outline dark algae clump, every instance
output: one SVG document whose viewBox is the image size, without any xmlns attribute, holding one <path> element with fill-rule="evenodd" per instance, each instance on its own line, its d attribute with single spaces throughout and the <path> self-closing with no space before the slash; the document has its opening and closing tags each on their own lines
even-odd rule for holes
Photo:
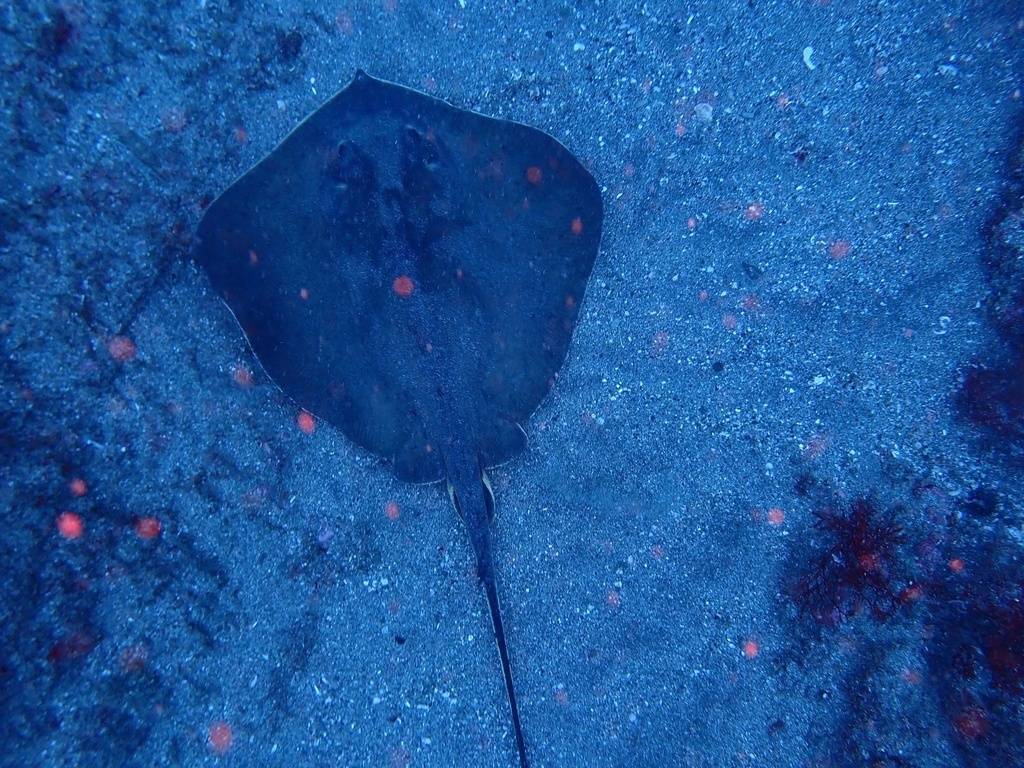
<svg viewBox="0 0 1024 768">
<path fill-rule="evenodd" d="M 810 558 L 806 570 L 797 578 L 791 593 L 801 612 L 828 626 L 835 626 L 866 609 L 882 621 L 892 615 L 901 605 L 903 594 L 893 586 L 900 546 L 904 539 L 902 529 L 894 522 L 891 514 L 881 514 L 869 499 L 860 498 L 853 501 L 848 512 L 839 512 L 827 508 L 817 512 L 815 528 L 825 534 L 825 545 Z"/>
</svg>

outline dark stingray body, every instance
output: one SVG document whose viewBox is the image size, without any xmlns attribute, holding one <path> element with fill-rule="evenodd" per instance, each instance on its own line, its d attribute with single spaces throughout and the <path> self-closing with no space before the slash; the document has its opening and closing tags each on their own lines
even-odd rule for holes
<svg viewBox="0 0 1024 768">
<path fill-rule="evenodd" d="M 360 72 L 351 83 L 301 124 L 272 152 L 213 202 L 198 226 L 196 257 L 238 320 L 263 368 L 288 396 L 368 450 L 391 461 L 397 477 L 416 483 L 445 479 L 470 535 L 495 628 L 521 764 L 527 762 L 496 590 L 488 524 L 494 506 L 482 470 L 512 458 L 526 446 L 522 424 L 545 396 L 564 360 L 599 244 L 602 218 L 601 194 L 593 178 L 565 147 L 544 132 L 516 123 L 486 117 Z"/>
</svg>

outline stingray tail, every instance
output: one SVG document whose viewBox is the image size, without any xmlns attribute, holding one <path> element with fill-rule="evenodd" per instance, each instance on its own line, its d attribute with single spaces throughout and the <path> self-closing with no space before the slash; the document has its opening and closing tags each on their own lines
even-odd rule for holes
<svg viewBox="0 0 1024 768">
<path fill-rule="evenodd" d="M 510 661 L 505 638 L 503 625 L 492 563 L 478 563 L 479 576 L 486 593 L 496 641 L 500 657 L 518 752 L 521 768 L 528 768 L 526 749 L 521 726 Z"/>
<path fill-rule="evenodd" d="M 489 526 L 493 511 L 493 497 L 488 479 L 476 460 L 467 460 L 464 456 L 462 461 L 451 462 L 447 468 L 449 475 L 449 491 L 453 504 L 465 523 L 476 558 L 478 576 L 485 590 L 495 638 L 499 653 L 521 768 L 529 767 L 517 702 L 496 585 L 491 547 Z"/>
</svg>

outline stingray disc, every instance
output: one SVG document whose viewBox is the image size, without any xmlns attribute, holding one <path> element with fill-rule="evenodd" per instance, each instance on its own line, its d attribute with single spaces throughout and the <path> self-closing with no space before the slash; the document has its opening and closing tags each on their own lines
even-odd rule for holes
<svg viewBox="0 0 1024 768">
<path fill-rule="evenodd" d="M 532 127 L 459 109 L 428 95 L 358 73 L 351 83 L 300 124 L 283 142 L 210 205 L 198 229 L 197 259 L 238 320 L 264 370 L 287 395 L 373 453 L 389 458 L 402 479 L 427 482 L 444 477 L 443 442 L 454 434 L 470 442 L 483 467 L 506 461 L 525 445 L 521 424 L 544 398 L 564 360 L 599 244 L 602 219 L 601 191 L 588 171 L 554 138 Z"/>
</svg>

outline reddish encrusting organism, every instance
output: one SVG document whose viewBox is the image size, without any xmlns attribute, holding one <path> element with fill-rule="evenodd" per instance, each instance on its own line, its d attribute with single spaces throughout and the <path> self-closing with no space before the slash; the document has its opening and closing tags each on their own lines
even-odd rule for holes
<svg viewBox="0 0 1024 768">
<path fill-rule="evenodd" d="M 993 684 L 1000 689 L 1014 695 L 1024 694 L 1024 605 L 1021 601 L 1024 590 L 1024 583 L 1017 587 L 1014 594 L 1006 596 L 1004 604 L 988 607 L 985 624 L 990 631 L 984 648 L 984 654 L 991 672 Z"/>
<path fill-rule="evenodd" d="M 974 765 L 1019 765 L 1022 700 L 1024 695 L 1024 581 L 1017 561 L 1008 563 L 985 557 L 982 547 L 969 579 L 956 574 L 937 586 L 929 611 L 934 623 L 933 645 L 928 653 L 933 679 L 957 745 Z M 969 532 L 976 538 L 984 537 L 979 526 Z M 1005 545 L 1000 541 L 1000 556 Z"/>
<path fill-rule="evenodd" d="M 809 569 L 796 582 L 792 595 L 801 612 L 809 614 L 822 624 L 834 627 L 867 608 L 876 619 L 887 620 L 905 601 L 902 596 L 908 590 L 896 591 L 893 586 L 893 576 L 896 569 L 898 549 L 904 538 L 901 527 L 895 524 L 890 515 L 882 516 L 870 501 L 864 498 L 853 500 L 849 512 L 845 514 L 828 509 L 818 512 L 815 527 L 829 535 L 831 541 L 827 549 L 811 561 Z"/>
<path fill-rule="evenodd" d="M 81 631 L 76 631 L 57 641 L 52 647 L 47 655 L 47 659 L 52 663 L 59 663 L 83 658 L 89 654 L 97 644 L 97 639 L 87 632 Z"/>
<path fill-rule="evenodd" d="M 1014 367 L 1000 368 L 990 368 L 980 365 L 973 365 L 967 370 L 957 395 L 957 403 L 960 413 L 977 426 L 986 429 L 999 436 L 1018 439 L 1024 435 L 1024 359 Z"/>
</svg>

